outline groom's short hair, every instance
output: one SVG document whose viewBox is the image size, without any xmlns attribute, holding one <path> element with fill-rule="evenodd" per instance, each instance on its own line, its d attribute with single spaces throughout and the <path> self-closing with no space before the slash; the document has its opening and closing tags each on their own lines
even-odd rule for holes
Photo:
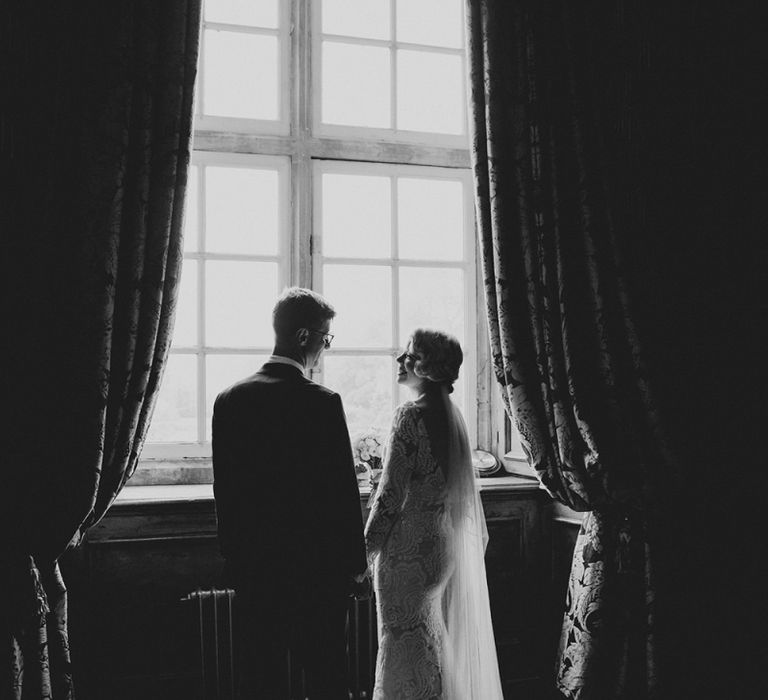
<svg viewBox="0 0 768 700">
<path fill-rule="evenodd" d="M 334 307 L 321 295 L 309 289 L 298 287 L 289 287 L 284 290 L 278 299 L 273 309 L 272 322 L 276 338 L 281 339 L 287 339 L 295 333 L 299 328 L 315 329 L 326 321 L 334 318 L 336 314 Z"/>
</svg>

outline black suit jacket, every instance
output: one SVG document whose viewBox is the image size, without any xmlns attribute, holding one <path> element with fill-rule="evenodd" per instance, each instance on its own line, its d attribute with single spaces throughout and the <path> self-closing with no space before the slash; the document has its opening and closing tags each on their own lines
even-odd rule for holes
<svg viewBox="0 0 768 700">
<path fill-rule="evenodd" d="M 267 581 L 296 595 L 336 592 L 349 586 L 351 577 L 366 570 L 362 515 L 348 431 L 340 396 L 306 378 L 295 366 L 268 362 L 254 375 L 224 390 L 215 401 L 213 419 L 213 452 L 214 490 L 221 552 L 237 576 L 247 576 L 250 581 Z"/>
</svg>

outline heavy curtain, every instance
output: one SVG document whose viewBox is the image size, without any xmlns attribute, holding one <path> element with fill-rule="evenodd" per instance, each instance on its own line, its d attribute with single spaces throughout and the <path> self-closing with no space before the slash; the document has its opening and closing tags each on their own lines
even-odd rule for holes
<svg viewBox="0 0 768 700">
<path fill-rule="evenodd" d="M 0 117 L 1 144 L 13 172 L 12 201 L 6 210 L 8 274 L 4 277 L 7 330 L 4 341 L 7 399 L 13 411 L 4 446 L 8 460 L 2 496 L 3 526 L 1 618 L 3 639 L 2 698 L 69 698 L 74 696 L 67 645 L 66 590 L 57 565 L 58 557 L 103 516 L 136 467 L 168 353 L 182 258 L 182 214 L 190 151 L 194 87 L 199 43 L 201 0 L 135 1 L 116 3 L 36 3 L 6 11 L 9 102 Z"/>
<path fill-rule="evenodd" d="M 643 220 L 641 98 L 646 85 L 649 56 L 645 17 L 631 2 L 570 3 L 565 0 L 467 0 L 473 169 L 476 191 L 476 207 L 493 366 L 508 411 L 518 429 L 525 451 L 543 486 L 555 499 L 586 515 L 575 547 L 557 660 L 556 686 L 567 698 L 655 698 L 658 685 L 654 611 L 658 494 L 672 482 L 670 457 L 664 445 L 629 304 L 622 259 L 622 238 L 642 235 Z"/>
</svg>

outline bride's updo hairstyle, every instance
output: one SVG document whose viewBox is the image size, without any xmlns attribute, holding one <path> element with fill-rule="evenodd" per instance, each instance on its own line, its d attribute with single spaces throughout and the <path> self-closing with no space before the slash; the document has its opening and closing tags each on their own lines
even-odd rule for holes
<svg viewBox="0 0 768 700">
<path fill-rule="evenodd" d="M 457 378 L 463 359 L 463 353 L 457 338 L 445 332 L 422 328 L 414 330 L 411 339 L 412 351 L 423 358 L 416 361 L 413 370 L 416 376 L 437 383 L 447 385 L 449 393 L 453 391 L 453 385 Z"/>
</svg>

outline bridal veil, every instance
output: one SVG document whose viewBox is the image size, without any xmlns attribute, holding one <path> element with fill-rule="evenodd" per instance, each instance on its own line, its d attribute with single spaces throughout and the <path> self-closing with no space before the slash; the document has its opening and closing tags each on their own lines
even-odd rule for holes
<svg viewBox="0 0 768 700">
<path fill-rule="evenodd" d="M 474 472 L 466 427 L 460 411 L 445 394 L 449 433 L 447 514 L 450 526 L 449 550 L 453 565 L 453 570 L 447 581 L 443 599 L 443 608 L 446 630 L 443 648 L 443 700 L 503 700 L 491 615 L 484 558 L 488 537 L 486 523 Z"/>
</svg>

